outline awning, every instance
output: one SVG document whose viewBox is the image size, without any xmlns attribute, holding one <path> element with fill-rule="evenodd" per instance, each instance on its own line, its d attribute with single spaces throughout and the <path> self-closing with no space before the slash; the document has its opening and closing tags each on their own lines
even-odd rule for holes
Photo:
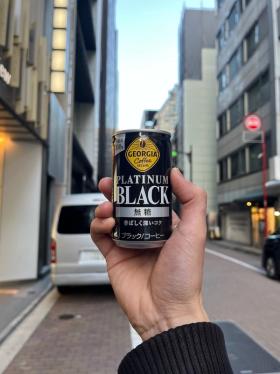
<svg viewBox="0 0 280 374">
<path fill-rule="evenodd" d="M 28 123 L 20 116 L 5 102 L 0 97 L 0 133 L 7 135 L 11 140 L 16 141 L 38 141 L 45 145 L 47 145 L 46 141 L 42 139 L 33 127 Z"/>
<path fill-rule="evenodd" d="M 263 194 L 262 190 L 256 190 L 251 192 L 244 194 L 246 195 L 241 196 L 237 199 L 234 201 L 239 202 L 256 201 L 264 199 L 263 198 Z"/>
<path fill-rule="evenodd" d="M 236 199 L 234 202 L 239 203 L 245 203 L 249 201 L 252 202 L 254 202 L 262 204 L 263 202 L 263 193 L 262 189 L 257 189 L 259 190 L 254 190 L 243 195 Z M 275 201 L 275 196 L 271 195 L 273 194 L 268 193 L 268 203 L 269 205 L 273 205 Z"/>
<path fill-rule="evenodd" d="M 280 196 L 280 180 L 273 180 L 266 183 L 266 185 L 267 189 L 269 194 L 275 196 Z"/>
</svg>

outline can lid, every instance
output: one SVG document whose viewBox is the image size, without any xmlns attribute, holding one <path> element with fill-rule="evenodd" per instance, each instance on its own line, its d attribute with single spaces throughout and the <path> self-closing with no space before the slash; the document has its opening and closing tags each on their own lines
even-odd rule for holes
<svg viewBox="0 0 280 374">
<path fill-rule="evenodd" d="M 163 130 L 147 129 L 130 129 L 128 130 L 122 130 L 116 131 L 113 135 L 113 137 L 120 134 L 131 133 L 135 132 L 135 133 L 139 134 L 140 133 L 147 133 L 145 132 L 152 133 L 156 133 L 163 134 L 171 136 L 171 133 L 167 131 Z"/>
</svg>

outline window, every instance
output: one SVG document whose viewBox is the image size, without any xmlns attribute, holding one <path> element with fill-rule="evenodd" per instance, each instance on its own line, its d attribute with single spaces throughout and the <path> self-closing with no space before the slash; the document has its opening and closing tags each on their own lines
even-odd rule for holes
<svg viewBox="0 0 280 374">
<path fill-rule="evenodd" d="M 231 129 L 239 125 L 239 123 L 243 120 L 244 116 L 244 96 L 242 95 L 230 108 L 230 125 Z"/>
<path fill-rule="evenodd" d="M 228 20 L 229 28 L 229 32 L 231 32 L 236 26 L 239 22 L 241 16 L 242 10 L 242 0 L 237 0 L 232 9 L 229 16 Z"/>
<path fill-rule="evenodd" d="M 266 36 L 268 32 L 268 22 L 267 11 L 265 11 L 261 16 L 257 23 L 255 24 L 249 32 L 246 38 L 248 60 L 252 57 L 259 45 Z"/>
<path fill-rule="evenodd" d="M 218 0 L 218 9 L 220 9 L 223 4 L 225 0 Z"/>
<path fill-rule="evenodd" d="M 242 44 L 234 54 L 229 62 L 229 66 L 230 80 L 231 80 L 237 75 L 243 64 L 243 47 Z"/>
<path fill-rule="evenodd" d="M 217 36 L 218 46 L 219 50 L 222 50 L 226 42 L 227 37 L 226 32 L 226 24 L 224 23 L 221 28 Z"/>
<path fill-rule="evenodd" d="M 94 213 L 96 206 L 66 206 L 62 208 L 60 214 L 58 226 L 58 233 L 63 234 L 90 234 L 90 223 L 94 217 Z"/>
<path fill-rule="evenodd" d="M 245 149 L 243 149 L 235 153 L 231 156 L 231 176 L 232 178 L 245 174 L 246 170 L 245 151 Z"/>
<path fill-rule="evenodd" d="M 250 172 L 254 172 L 261 171 L 262 169 L 262 145 L 258 143 L 256 144 L 251 144 L 249 148 L 249 159 L 250 165 L 249 163 Z"/>
<path fill-rule="evenodd" d="M 219 162 L 220 178 L 220 182 L 222 182 L 228 180 L 228 171 L 227 158 L 224 159 Z"/>
<path fill-rule="evenodd" d="M 257 23 L 250 31 L 246 39 L 247 45 L 248 60 L 249 59 L 251 58 L 258 46 L 260 42 L 260 32 L 259 23 Z"/>
<path fill-rule="evenodd" d="M 227 117 L 226 112 L 224 113 L 220 116 L 218 120 L 219 124 L 219 136 L 220 138 L 224 136 L 227 132 Z"/>
<path fill-rule="evenodd" d="M 269 71 L 267 71 L 256 81 L 255 82 L 248 91 L 248 109 L 250 113 L 252 113 L 256 111 L 266 103 L 269 101 L 270 97 L 270 88 L 269 75 Z"/>
<path fill-rule="evenodd" d="M 221 73 L 220 73 L 218 77 L 219 85 L 219 91 L 222 92 L 227 86 L 228 82 L 226 68 L 224 68 Z"/>
</svg>

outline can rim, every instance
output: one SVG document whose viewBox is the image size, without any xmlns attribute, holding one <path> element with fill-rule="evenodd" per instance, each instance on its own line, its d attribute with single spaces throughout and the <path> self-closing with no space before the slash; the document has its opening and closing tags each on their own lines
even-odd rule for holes
<svg viewBox="0 0 280 374">
<path fill-rule="evenodd" d="M 171 133 L 167 131 L 163 130 L 147 129 L 130 129 L 126 130 L 122 130 L 116 131 L 113 135 L 113 137 L 120 134 L 129 133 L 136 132 L 134 133 L 146 132 L 153 133 L 166 134 L 170 136 L 171 136 Z"/>
</svg>

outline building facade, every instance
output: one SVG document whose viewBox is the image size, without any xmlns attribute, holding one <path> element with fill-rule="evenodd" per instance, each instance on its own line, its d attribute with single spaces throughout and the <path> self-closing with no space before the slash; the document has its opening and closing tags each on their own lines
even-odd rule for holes
<svg viewBox="0 0 280 374">
<path fill-rule="evenodd" d="M 0 137 L 1 141 L 0 150 L 0 212 L 0 281 L 19 279 L 37 278 L 39 272 L 43 272 L 48 263 L 48 257 L 45 244 L 45 232 L 48 225 L 47 215 L 42 214 L 47 208 L 47 156 L 48 122 L 49 56 L 48 52 L 44 13 L 47 5 L 45 1 L 11 1 L 3 0 L 0 5 Z"/>
<path fill-rule="evenodd" d="M 90 192 L 95 191 L 99 175 L 111 168 L 104 150 L 100 161 L 99 154 L 104 145 L 112 141 L 99 129 L 109 127 L 116 123 L 117 93 L 117 61 L 116 54 L 115 1 L 89 0 L 1 0 L 0 5 L 0 281 L 34 279 L 49 271 L 51 230 L 53 215 L 58 201 L 65 193 Z M 110 65 L 108 52 L 110 43 L 115 57 Z"/>
<path fill-rule="evenodd" d="M 216 101 L 216 57 L 215 40 L 216 24 L 217 20 L 215 11 L 200 9 L 184 9 L 179 32 L 179 124 L 176 133 L 176 137 L 178 160 L 178 167 L 183 170 L 186 177 L 206 190 L 208 195 L 208 210 L 209 226 L 216 226 L 217 205 L 216 178 Z"/>
<path fill-rule="evenodd" d="M 169 95 L 167 99 L 159 110 L 154 116 L 155 122 L 154 128 L 160 130 L 162 130 L 170 132 L 172 137 L 174 136 L 176 127 L 178 124 L 178 87 L 176 84 L 173 89 L 169 92 Z"/>
<path fill-rule="evenodd" d="M 74 124 L 75 143 L 81 146 L 89 163 L 87 169 L 91 164 L 93 181 L 87 186 L 92 190 L 97 185 L 99 178 L 112 175 L 112 159 L 107 156 L 111 154 L 112 135 L 117 125 L 118 77 L 117 62 L 117 34 L 115 20 L 115 0 L 95 1 L 84 1 L 78 0 L 76 66 L 75 93 Z M 82 186 L 84 181 L 91 176 L 78 170 L 76 174 L 79 180 L 78 186 Z M 72 192 L 87 192 L 87 187 L 85 191 L 73 186 Z"/>
<path fill-rule="evenodd" d="M 218 125 L 217 131 L 218 139 L 218 189 L 220 218 L 223 238 L 258 247 L 262 247 L 264 229 L 263 178 L 262 169 L 263 161 L 262 146 L 258 133 L 252 143 L 247 142 L 244 130 L 244 117 L 249 114 L 254 113 L 258 114 L 262 120 L 267 148 L 268 179 L 267 183 L 269 195 L 267 215 L 268 223 L 268 232 L 273 233 L 279 223 L 277 216 L 279 209 L 279 159 L 280 153 L 279 80 L 280 76 L 279 63 L 279 26 L 280 5 L 279 1 L 233 0 L 218 0 L 218 20 L 217 37 L 218 59 L 217 72 L 219 92 L 217 113 Z"/>
<path fill-rule="evenodd" d="M 157 110 L 144 110 L 142 115 L 141 122 L 141 123 L 140 127 L 144 129 L 153 129 L 155 125 L 155 115 L 157 114 Z"/>
<path fill-rule="evenodd" d="M 85 1 L 78 0 L 77 13 L 77 36 L 76 59 L 74 115 L 74 141 L 84 152 L 84 160 L 88 160 L 84 174 L 79 170 L 73 170 L 73 175 L 76 174 L 78 181 L 78 185 L 72 187 L 72 192 L 86 192 L 95 188 L 99 179 L 112 174 L 112 159 L 107 156 L 111 154 L 112 135 L 117 125 L 118 76 L 117 63 L 117 34 L 115 20 L 115 0 L 93 1 L 89 0 Z M 86 170 L 90 170 L 89 166 L 92 166 L 92 179 Z M 89 181 L 88 186 L 84 185 L 85 180 Z M 85 189 L 81 191 L 81 186 Z"/>
<path fill-rule="evenodd" d="M 144 110 L 141 121 L 141 128 L 162 130 L 170 132 L 172 136 L 174 135 L 176 126 L 178 122 L 178 87 L 176 84 L 173 89 L 169 93 L 168 97 L 159 110 Z"/>
</svg>

